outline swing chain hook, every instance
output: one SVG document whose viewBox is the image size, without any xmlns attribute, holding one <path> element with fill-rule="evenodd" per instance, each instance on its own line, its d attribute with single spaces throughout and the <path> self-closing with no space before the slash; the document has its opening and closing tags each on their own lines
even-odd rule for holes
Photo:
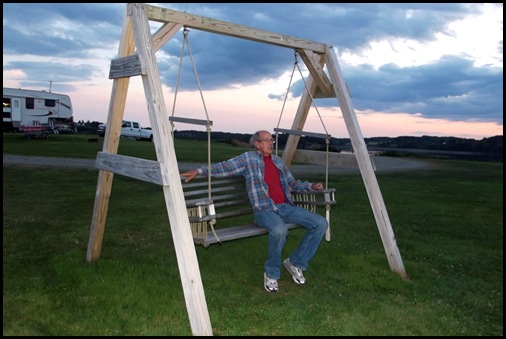
<svg viewBox="0 0 506 339">
<path fill-rule="evenodd" d="M 294 52 L 294 56 L 295 62 L 294 60 L 294 65 L 297 65 L 298 63 L 298 57 L 299 53 L 297 49 L 295 49 Z"/>
<path fill-rule="evenodd" d="M 185 26 L 184 26 L 183 31 L 183 35 L 185 38 L 188 34 L 190 30 Z"/>
</svg>

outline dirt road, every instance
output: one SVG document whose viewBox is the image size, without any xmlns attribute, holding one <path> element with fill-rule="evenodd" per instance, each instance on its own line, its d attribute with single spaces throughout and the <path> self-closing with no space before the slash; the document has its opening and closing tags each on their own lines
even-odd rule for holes
<svg viewBox="0 0 506 339">
<path fill-rule="evenodd" d="M 3 165 L 15 165 L 28 166 L 70 168 L 95 169 L 95 159 L 68 158 L 54 157 L 30 156 L 3 154 Z M 426 161 L 421 159 L 394 157 L 375 156 L 374 161 L 376 168 L 376 173 L 426 169 L 430 169 L 431 165 Z M 314 174 L 325 173 L 325 166 L 319 165 L 293 164 L 290 168 L 294 175 Z M 341 174 L 360 173 L 357 168 L 344 168 L 329 168 L 329 174 Z M 180 171 L 198 167 L 205 164 L 201 163 L 192 163 L 182 162 L 178 164 Z"/>
</svg>

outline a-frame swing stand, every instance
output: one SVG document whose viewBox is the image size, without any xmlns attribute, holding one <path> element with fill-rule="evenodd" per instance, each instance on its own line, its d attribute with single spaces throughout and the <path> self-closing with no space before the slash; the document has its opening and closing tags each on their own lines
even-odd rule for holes
<svg viewBox="0 0 506 339">
<path fill-rule="evenodd" d="M 141 3 L 128 3 L 117 59 L 112 60 L 109 78 L 113 80 L 113 84 L 107 121 L 107 128 L 102 151 L 98 154 L 96 163 L 99 173 L 86 260 L 90 262 L 98 260 L 100 256 L 113 177 L 114 173 L 161 185 L 163 190 L 188 314 L 193 335 L 212 335 L 212 330 L 182 188 L 168 116 L 166 110 L 155 53 L 181 29 L 185 27 L 297 50 L 309 71 L 308 86 L 302 97 L 292 126 L 292 130 L 302 130 L 311 104 L 310 98 L 332 97 L 338 100 L 379 231 L 391 270 L 403 278 L 407 277 L 387 212 L 360 128 L 333 47 L 325 44 L 252 28 Z M 130 76 L 141 76 L 144 89 L 157 157 L 157 161 L 128 157 L 117 154 Z M 292 163 L 299 136 L 289 135 L 283 157 L 288 166 Z M 151 36 L 149 20 L 164 24 Z M 327 68 L 329 79 L 323 70 Z"/>
</svg>

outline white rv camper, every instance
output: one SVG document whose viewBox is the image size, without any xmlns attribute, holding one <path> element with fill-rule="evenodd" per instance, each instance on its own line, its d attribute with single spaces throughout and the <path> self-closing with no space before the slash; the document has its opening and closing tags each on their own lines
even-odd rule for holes
<svg viewBox="0 0 506 339">
<path fill-rule="evenodd" d="M 10 88 L 3 87 L 3 131 L 23 131 L 23 126 L 44 126 L 56 133 L 63 132 L 71 133 L 74 131 L 73 120 L 73 111 L 70 97 L 67 95 L 54 93 L 41 90 L 30 90 Z"/>
</svg>

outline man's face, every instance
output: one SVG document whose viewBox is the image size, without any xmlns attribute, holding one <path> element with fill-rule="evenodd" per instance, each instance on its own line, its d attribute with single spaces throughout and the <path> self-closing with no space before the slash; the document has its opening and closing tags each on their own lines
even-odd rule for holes
<svg viewBox="0 0 506 339">
<path fill-rule="evenodd" d="M 258 150 L 265 156 L 271 155 L 273 152 L 274 147 L 272 146 L 274 145 L 273 141 L 272 136 L 270 133 L 266 132 L 261 132 L 259 135 L 259 139 L 255 143 Z"/>
</svg>

